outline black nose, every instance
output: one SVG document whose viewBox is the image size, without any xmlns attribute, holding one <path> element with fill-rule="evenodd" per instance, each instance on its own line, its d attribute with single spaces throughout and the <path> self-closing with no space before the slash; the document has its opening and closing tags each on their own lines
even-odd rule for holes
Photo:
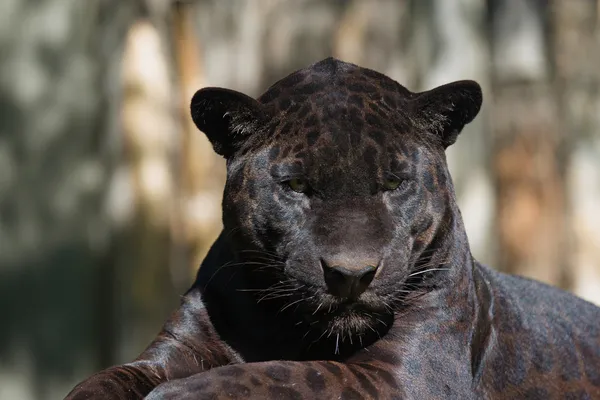
<svg viewBox="0 0 600 400">
<path fill-rule="evenodd" d="M 351 268 L 339 265 L 330 265 L 322 258 L 321 263 L 324 274 L 324 278 L 330 293 L 337 297 L 346 298 L 356 298 L 365 291 L 373 279 L 377 270 L 377 265 L 367 265 L 356 268 Z"/>
</svg>

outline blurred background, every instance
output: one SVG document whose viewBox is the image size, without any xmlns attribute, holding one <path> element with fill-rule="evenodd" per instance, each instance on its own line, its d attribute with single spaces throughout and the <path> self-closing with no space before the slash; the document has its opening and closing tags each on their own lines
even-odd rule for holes
<svg viewBox="0 0 600 400">
<path fill-rule="evenodd" d="M 0 399 L 61 399 L 75 383 L 102 367 L 131 360 L 147 345 L 192 281 L 197 266 L 220 229 L 220 203 L 225 167 L 189 119 L 188 104 L 193 92 L 204 86 L 225 86 L 257 96 L 278 78 L 330 55 L 383 72 L 413 90 L 424 90 L 456 79 L 475 79 L 484 87 L 484 108 L 448 154 L 474 256 L 498 269 L 532 277 L 560 286 L 600 305 L 600 1 L 594 0 L 203 0 L 193 1 L 137 0 L 1 0 L 0 5 L 0 299 Z"/>
</svg>

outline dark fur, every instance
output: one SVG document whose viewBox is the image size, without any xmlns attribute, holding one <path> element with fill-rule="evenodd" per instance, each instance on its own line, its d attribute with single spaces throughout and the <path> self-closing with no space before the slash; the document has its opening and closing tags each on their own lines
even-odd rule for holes
<svg viewBox="0 0 600 400">
<path fill-rule="evenodd" d="M 461 129 L 477 115 L 482 99 L 479 86 L 473 81 L 456 82 L 422 93 L 413 93 L 382 74 L 328 58 L 279 81 L 257 100 L 229 90 L 213 88 L 200 90 L 192 100 L 192 117 L 219 153 L 227 158 L 228 176 L 223 203 L 224 229 L 201 267 L 196 282 L 154 343 L 135 362 L 100 372 L 75 387 L 68 399 L 106 398 L 123 399 L 140 398 L 158 386 L 148 398 L 207 399 L 236 398 L 317 399 L 391 399 L 474 398 L 507 399 L 600 398 L 600 309 L 572 295 L 533 281 L 501 274 L 477 263 L 471 255 L 443 151 L 455 141 Z M 288 186 L 291 178 L 302 178 L 307 184 L 299 194 Z M 389 179 L 401 184 L 390 189 Z"/>
</svg>

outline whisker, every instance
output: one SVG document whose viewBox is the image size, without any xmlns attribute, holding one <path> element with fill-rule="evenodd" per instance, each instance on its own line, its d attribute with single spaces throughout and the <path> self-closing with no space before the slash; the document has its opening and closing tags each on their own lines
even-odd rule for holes
<svg viewBox="0 0 600 400">
<path fill-rule="evenodd" d="M 234 228 L 233 228 L 226 232 L 225 231 L 225 236 L 226 238 L 230 238 L 232 234 L 241 229 L 243 227 L 239 226 Z"/>
<path fill-rule="evenodd" d="M 303 336 L 301 340 L 307 339 L 306 338 L 311 331 L 310 327 Z"/>
<path fill-rule="evenodd" d="M 333 333 L 333 327 L 331 327 L 329 331 L 329 335 L 328 333 L 327 338 L 329 338 Z"/>
<path fill-rule="evenodd" d="M 218 267 L 213 273 L 209 279 L 206 284 L 206 286 L 208 286 L 217 274 L 223 269 L 229 266 L 232 262 L 233 261 L 230 261 Z"/>
<path fill-rule="evenodd" d="M 287 297 L 292 297 L 292 295 L 290 294 L 282 294 L 278 295 L 268 295 L 261 297 L 258 301 L 257 299 L 257 303 L 259 303 L 263 301 L 273 300 L 280 299 Z"/>
<path fill-rule="evenodd" d="M 260 302 L 266 300 L 270 300 L 278 298 L 289 297 L 293 296 L 295 291 L 302 288 L 302 286 L 292 291 L 288 290 L 282 291 L 270 291 L 260 298 L 257 302 Z"/>
<path fill-rule="evenodd" d="M 245 249 L 237 251 L 240 253 L 245 253 L 258 254 L 258 255 L 271 257 L 274 259 L 282 260 L 285 259 L 281 256 L 273 252 L 271 252 L 264 250 Z"/>
<path fill-rule="evenodd" d="M 424 270 L 415 272 L 408 275 L 408 277 L 412 277 L 415 276 L 429 272 L 436 271 L 441 271 L 450 270 L 450 268 L 430 268 Z"/>
<path fill-rule="evenodd" d="M 289 303 L 285 306 L 280 309 L 279 312 L 283 312 L 286 309 L 290 307 L 295 304 L 299 303 L 305 300 L 306 299 L 302 298 L 290 303 Z"/>
<path fill-rule="evenodd" d="M 421 260 L 415 263 L 414 266 L 418 268 L 422 268 L 429 265 L 445 265 L 449 263 L 450 263 L 451 259 L 449 258 L 443 258 L 445 259 L 427 260 L 425 263 L 425 260 Z"/>
<path fill-rule="evenodd" d="M 316 309 L 312 314 L 313 315 L 315 315 L 319 310 L 323 304 L 323 301 L 321 301 Z"/>
<path fill-rule="evenodd" d="M 272 286 L 268 288 L 256 289 L 236 289 L 236 291 L 247 292 L 267 292 L 267 291 L 272 292 L 276 292 L 278 293 L 280 292 L 293 291 L 298 289 L 296 287 L 292 287 L 286 288 L 288 287 L 283 287 L 279 288 L 274 286 L 276 285 L 272 285 Z"/>
</svg>

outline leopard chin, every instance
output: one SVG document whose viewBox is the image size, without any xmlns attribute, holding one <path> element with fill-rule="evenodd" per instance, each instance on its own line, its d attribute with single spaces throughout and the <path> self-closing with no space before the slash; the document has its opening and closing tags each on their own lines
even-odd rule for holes
<svg viewBox="0 0 600 400">
<path fill-rule="evenodd" d="M 370 333 L 374 333 L 380 336 L 389 329 L 393 320 L 393 315 L 377 313 L 368 313 L 363 311 L 349 310 L 344 310 L 333 316 L 329 322 L 330 331 L 346 335 L 351 339 L 351 335 L 364 335 Z"/>
<path fill-rule="evenodd" d="M 389 329 L 393 322 L 394 316 L 393 312 L 373 296 L 364 296 L 356 300 L 345 300 L 327 296 L 319 302 L 316 308 L 312 307 L 303 310 L 306 320 L 313 330 L 321 332 L 321 336 L 336 337 L 343 341 L 360 341 L 365 337 L 382 337 Z"/>
</svg>

